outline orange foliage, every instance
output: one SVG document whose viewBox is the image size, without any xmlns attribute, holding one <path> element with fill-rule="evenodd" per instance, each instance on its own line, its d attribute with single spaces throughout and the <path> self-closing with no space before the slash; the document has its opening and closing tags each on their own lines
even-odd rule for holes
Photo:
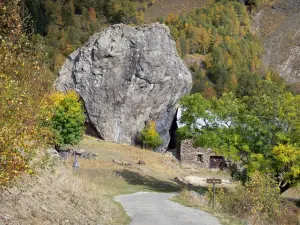
<svg viewBox="0 0 300 225">
<path fill-rule="evenodd" d="M 96 21 L 97 18 L 96 13 L 94 9 L 95 8 L 89 8 L 88 11 L 90 20 L 92 21 Z"/>
</svg>

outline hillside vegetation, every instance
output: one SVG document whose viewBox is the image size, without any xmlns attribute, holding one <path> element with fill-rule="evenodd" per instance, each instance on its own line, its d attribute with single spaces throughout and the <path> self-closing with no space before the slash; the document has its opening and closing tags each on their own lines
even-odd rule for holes
<svg viewBox="0 0 300 225">
<path fill-rule="evenodd" d="M 163 6 L 171 6 L 170 1 L 88 0 L 1 0 L 0 5 L 0 177 L 1 192 L 0 223 L 10 224 L 26 222 L 33 224 L 73 223 L 80 224 L 125 224 L 129 221 L 123 210 L 112 200 L 115 195 L 140 191 L 155 191 L 162 192 L 179 191 L 181 187 L 173 178 L 179 176 L 208 173 L 197 169 L 186 169 L 175 159 L 151 151 L 130 146 L 112 144 L 87 137 L 82 142 L 84 117 L 83 108 L 76 93 L 56 93 L 52 86 L 58 71 L 70 53 L 79 47 L 93 34 L 114 23 L 143 24 L 145 17 L 149 19 L 156 17 L 151 11 L 158 7 L 159 21 L 168 25 L 176 42 L 178 53 L 190 63 L 190 69 L 193 74 L 193 95 L 186 96 L 180 103 L 183 107 L 182 120 L 185 124 L 178 133 L 180 138 L 193 138 L 195 146 L 208 147 L 230 159 L 233 163 L 231 174 L 234 179 L 241 181 L 240 190 L 250 190 L 257 176 L 266 181 L 275 207 L 266 209 L 259 196 L 252 192 L 251 205 L 247 205 L 247 211 L 267 216 L 263 224 L 275 224 L 278 212 L 287 212 L 281 208 L 280 192 L 293 190 L 291 197 L 295 198 L 299 193 L 300 171 L 300 134 L 299 95 L 289 92 L 285 81 L 275 72 L 261 66 L 261 59 L 264 52 L 263 45 L 251 29 L 251 13 L 270 1 L 259 0 L 247 1 L 248 5 L 229 0 L 211 1 L 204 6 L 204 1 L 184 1 L 184 5 L 176 0 L 173 13 Z M 71 148 L 86 150 L 98 154 L 98 159 L 79 159 L 79 170 L 72 172 L 73 158 L 57 166 L 44 150 L 51 146 L 77 145 Z M 161 143 L 153 126 L 144 131 L 144 145 L 150 147 Z M 235 191 L 235 200 L 224 205 L 225 212 L 235 215 L 240 211 L 239 202 L 243 200 Z M 273 25 L 265 29 L 276 35 L 277 20 Z M 265 186 L 263 182 L 257 193 L 263 193 Z M 226 211 L 229 204 L 234 211 Z M 205 122 L 200 128 L 199 119 Z M 136 164 L 140 159 L 146 163 Z M 213 173 L 215 177 L 224 173 Z M 193 8 L 199 4 L 202 8 Z M 47 99 L 54 100 L 47 104 Z M 288 0 L 294 4 L 298 1 Z M 182 14 L 183 10 L 190 11 Z M 292 16 L 288 21 L 293 22 Z"/>
<path fill-rule="evenodd" d="M 300 2 L 295 0 L 289 0 L 285 1 L 281 0 L 273 1 L 273 4 L 262 8 L 262 10 L 258 12 L 254 18 L 253 28 L 260 36 L 266 49 L 263 60 L 265 66 L 273 68 L 273 70 L 277 70 L 284 79 L 291 85 L 294 92 L 299 93 L 299 56 L 300 58 L 298 43 L 299 43 L 300 15 Z"/>
<path fill-rule="evenodd" d="M 210 0 L 184 0 L 186 1 L 178 0 L 156 0 L 154 4 L 146 9 L 145 14 L 145 22 L 150 22 L 155 21 L 159 18 L 166 18 L 170 13 L 179 14 L 187 13 L 195 9 L 195 8 L 199 8 L 204 7 L 208 2 L 209 4 Z"/>
<path fill-rule="evenodd" d="M 170 14 L 164 22 L 170 27 L 171 33 L 176 40 L 177 48 L 179 52 L 183 57 L 189 54 L 198 54 L 205 55 L 204 68 L 196 64 L 191 68 L 194 73 L 194 88 L 193 92 L 203 92 L 208 97 L 219 96 L 226 92 L 237 92 L 240 96 L 249 95 L 263 74 L 259 74 L 260 61 L 263 51 L 263 49 L 257 37 L 250 32 L 251 21 L 246 8 L 244 5 L 233 1 L 221 1 L 201 9 L 196 9 L 184 16 L 179 16 L 175 14 Z"/>
<path fill-rule="evenodd" d="M 114 144 L 102 141 L 86 136 L 80 144 L 74 147 L 74 149 L 84 149 L 89 152 L 98 154 L 97 159 L 79 159 L 79 168 L 76 172 L 72 171 L 73 157 L 71 157 L 66 161 L 61 161 L 45 155 L 39 163 L 35 165 L 37 173 L 35 176 L 23 176 L 7 187 L 0 187 L 0 224 L 101 224 L 127 224 L 129 219 L 120 205 L 114 202 L 113 197 L 120 194 L 126 194 L 141 191 L 147 191 L 170 192 L 181 190 L 181 185 L 175 182 L 174 177 L 179 176 L 184 176 L 188 174 L 207 175 L 205 171 L 185 169 L 172 157 L 130 146 Z M 225 175 L 219 173 L 211 174 L 217 177 Z M 132 165 L 121 165 L 121 162 L 132 163 Z M 139 160 L 143 160 L 145 165 L 137 164 Z M 40 167 L 44 168 L 42 171 Z"/>
</svg>

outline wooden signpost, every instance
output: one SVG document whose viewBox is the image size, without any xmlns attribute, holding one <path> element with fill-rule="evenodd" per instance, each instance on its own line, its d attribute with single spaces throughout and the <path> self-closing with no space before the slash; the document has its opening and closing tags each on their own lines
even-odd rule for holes
<svg viewBox="0 0 300 225">
<path fill-rule="evenodd" d="M 222 180 L 221 179 L 211 178 L 207 178 L 206 181 L 207 184 L 213 184 L 213 202 L 212 206 L 214 210 L 215 204 L 215 184 L 222 184 Z"/>
</svg>

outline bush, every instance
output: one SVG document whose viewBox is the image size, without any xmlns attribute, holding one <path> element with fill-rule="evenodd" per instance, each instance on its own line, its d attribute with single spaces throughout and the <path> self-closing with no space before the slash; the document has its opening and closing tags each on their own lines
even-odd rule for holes
<svg viewBox="0 0 300 225">
<path fill-rule="evenodd" d="M 275 182 L 273 178 L 266 176 L 256 172 L 252 177 L 252 179 L 247 183 L 244 186 L 240 184 L 233 190 L 228 190 L 221 189 L 217 191 L 216 198 L 217 206 L 219 210 L 230 215 L 240 217 L 238 218 L 247 219 L 250 223 L 250 221 L 255 224 L 268 221 L 274 221 L 280 214 L 280 199 L 279 201 L 280 194 L 280 190 L 277 183 Z M 211 190 L 208 193 L 208 198 L 211 199 L 212 197 Z"/>
<path fill-rule="evenodd" d="M 152 149 L 154 149 L 161 145 L 163 142 L 162 138 L 160 136 L 156 130 L 156 123 L 153 121 L 149 121 L 141 133 L 140 139 L 144 147 Z"/>
<path fill-rule="evenodd" d="M 78 143 L 82 139 L 84 131 L 84 125 L 85 119 L 83 107 L 79 100 L 79 96 L 73 91 L 72 91 L 65 94 L 58 92 L 52 94 L 44 99 L 43 106 L 43 118 L 41 121 L 41 125 L 44 127 L 49 127 L 51 131 L 53 139 L 52 139 L 57 149 L 65 145 L 73 145 Z"/>
</svg>

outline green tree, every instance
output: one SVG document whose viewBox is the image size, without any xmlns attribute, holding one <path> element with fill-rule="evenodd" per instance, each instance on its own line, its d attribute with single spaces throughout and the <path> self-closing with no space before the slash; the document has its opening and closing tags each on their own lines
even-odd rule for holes
<svg viewBox="0 0 300 225">
<path fill-rule="evenodd" d="M 47 21 L 45 13 L 45 9 L 44 5 L 43 0 L 25 0 L 25 4 L 31 16 L 32 21 L 34 30 L 37 33 L 42 35 L 46 35 L 47 29 Z"/>
<path fill-rule="evenodd" d="M 127 24 L 132 24 L 136 22 L 136 9 L 133 2 L 132 2 L 128 0 L 110 0 L 108 1 L 107 2 L 107 16 L 111 23 L 119 23 L 121 22 Z"/>
<path fill-rule="evenodd" d="M 281 144 L 279 145 L 274 147 L 272 152 L 274 155 L 276 162 L 275 164 L 276 170 L 279 175 L 282 182 L 281 186 L 285 189 L 288 188 L 290 183 L 294 183 L 299 182 L 300 176 L 300 147 L 296 145 L 291 145 L 287 144 L 285 145 Z"/>
<path fill-rule="evenodd" d="M 234 161 L 243 165 L 244 171 L 243 176 L 244 182 L 256 171 L 260 171 L 264 173 L 272 174 L 278 181 L 282 192 L 291 186 L 300 181 L 298 158 L 296 156 L 299 151 L 300 135 L 299 96 L 294 96 L 269 81 L 264 81 L 250 97 L 246 96 L 240 99 L 236 98 L 232 93 L 225 94 L 218 99 L 206 99 L 200 94 L 191 95 L 183 98 L 181 102 L 183 109 L 181 121 L 185 126 L 179 129 L 179 134 L 184 138 L 192 138 L 197 146 L 213 148 L 217 152 Z M 282 149 L 287 149 L 285 153 Z"/>
<path fill-rule="evenodd" d="M 63 21 L 64 21 L 64 25 L 66 26 L 70 26 L 74 25 L 75 19 L 75 14 L 74 16 L 75 10 L 73 0 L 69 0 L 63 5 L 62 10 L 61 12 Z"/>
<path fill-rule="evenodd" d="M 57 149 L 65 145 L 73 145 L 78 143 L 82 139 L 84 131 L 84 125 L 85 119 L 83 107 L 79 100 L 79 96 L 74 92 L 72 91 L 65 94 L 58 92 L 51 95 L 45 98 L 43 106 L 43 113 L 41 123 L 42 127 L 49 127 L 52 133 L 53 141 Z"/>
</svg>

